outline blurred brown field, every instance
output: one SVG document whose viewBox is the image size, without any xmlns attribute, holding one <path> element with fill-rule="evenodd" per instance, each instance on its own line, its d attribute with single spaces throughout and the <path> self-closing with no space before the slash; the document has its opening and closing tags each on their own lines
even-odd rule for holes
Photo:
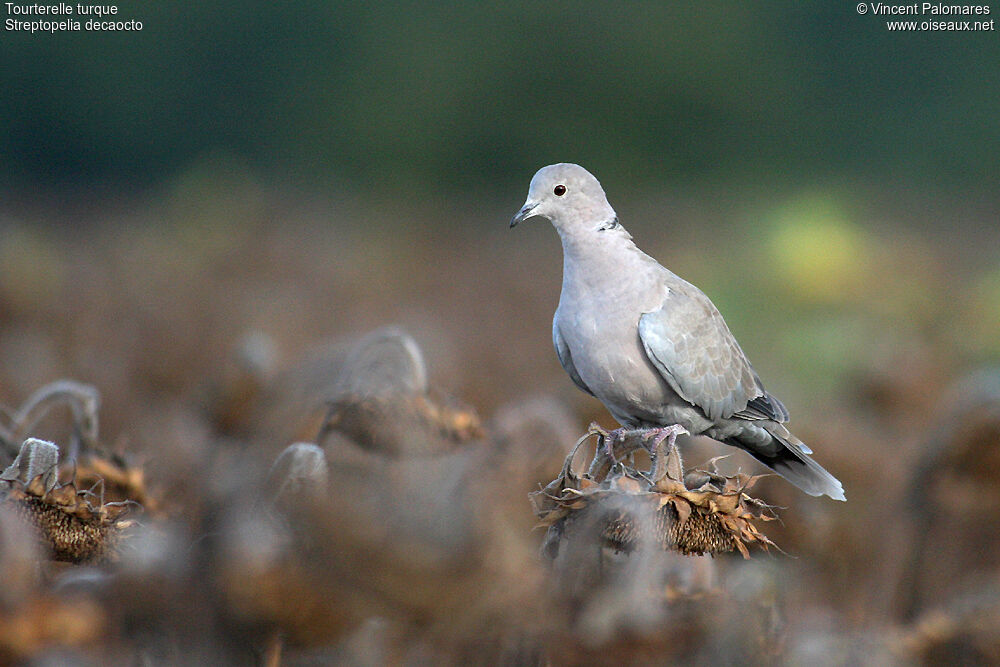
<svg viewBox="0 0 1000 667">
<path fill-rule="evenodd" d="M 580 621 L 550 600 L 528 493 L 549 481 L 590 420 L 613 427 L 609 414 L 566 379 L 551 347 L 550 328 L 561 277 L 561 249 L 548 224 L 506 228 L 524 193 L 482 200 L 455 196 L 390 200 L 285 191 L 243 174 L 224 172 L 182 178 L 156 196 L 75 208 L 8 204 L 0 210 L 0 403 L 13 411 L 43 384 L 68 377 L 100 390 L 100 443 L 141 468 L 162 512 L 140 519 L 171 546 L 141 534 L 123 564 L 62 571 L 3 598 L 0 640 L 6 658 L 73 659 L 75 664 L 180 664 L 205 659 L 290 664 L 603 664 L 701 664 L 711 658 L 794 664 L 988 664 L 1000 661 L 1000 535 L 1000 201 L 839 185 L 787 191 L 697 187 L 622 195 L 605 183 L 624 223 L 642 248 L 705 291 L 717 304 L 768 387 L 790 407 L 793 429 L 845 485 L 847 504 L 807 497 L 776 476 L 760 480 L 753 494 L 784 509 L 764 530 L 782 550 L 715 558 L 723 598 L 711 617 L 670 614 L 622 629 L 610 621 Z M 336 508 L 312 523 L 330 579 L 304 561 L 302 578 L 260 567 L 270 543 L 256 535 L 273 529 L 252 510 L 273 460 L 292 442 L 315 440 L 344 345 L 388 324 L 412 334 L 426 358 L 430 386 L 475 411 L 484 426 L 474 445 L 458 445 L 401 500 L 361 500 L 374 489 L 364 457 L 330 461 Z M 69 622 L 12 652 L 11 627 L 36 613 L 42 625 L 78 613 L 93 620 L 82 631 Z M 750 458 L 715 444 L 693 440 L 683 448 L 689 466 L 724 453 L 729 471 L 762 472 Z M 55 410 L 30 434 L 67 444 L 67 415 Z M 413 505 L 427 506 L 444 525 L 407 538 L 401 525 L 421 526 Z M 357 505 L 383 518 L 388 535 L 368 535 L 365 520 L 347 517 Z M 768 631 L 746 630 L 746 602 L 775 617 Z M 178 565 L 207 540 L 218 560 Z M 179 592 L 206 581 L 216 594 L 187 599 Z M 309 607 L 309 590 L 327 591 L 335 602 Z M 83 579 L 117 577 L 106 589 Z"/>
</svg>

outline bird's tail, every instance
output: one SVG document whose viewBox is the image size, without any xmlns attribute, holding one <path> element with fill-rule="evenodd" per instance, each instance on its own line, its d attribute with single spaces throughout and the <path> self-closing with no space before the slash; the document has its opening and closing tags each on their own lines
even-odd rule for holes
<svg viewBox="0 0 1000 667">
<path fill-rule="evenodd" d="M 776 446 L 766 451 L 741 443 L 737 445 L 806 493 L 813 496 L 826 495 L 836 500 L 847 501 L 841 482 L 810 457 L 811 450 L 780 423 L 770 422 L 765 425 L 759 423 L 770 433 Z"/>
</svg>

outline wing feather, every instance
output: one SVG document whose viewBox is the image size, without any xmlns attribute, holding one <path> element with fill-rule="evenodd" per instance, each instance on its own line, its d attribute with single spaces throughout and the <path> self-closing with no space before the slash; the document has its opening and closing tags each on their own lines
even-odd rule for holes
<svg viewBox="0 0 1000 667">
<path fill-rule="evenodd" d="M 718 311 L 708 298 L 696 288 L 684 282 L 685 289 L 670 289 L 660 308 L 642 315 L 639 322 L 639 336 L 649 359 L 674 390 L 687 401 L 698 406 L 713 420 L 735 416 L 751 419 L 770 419 L 781 422 L 787 421 L 787 412 L 781 402 L 766 393 L 761 382 Z"/>
<path fill-rule="evenodd" d="M 573 362 L 569 348 L 562 336 L 559 330 L 557 320 L 553 321 L 553 342 L 559 360 L 563 368 L 569 375 L 573 381 L 580 389 L 593 396 L 594 394 L 584 382 L 581 378 Z"/>
</svg>

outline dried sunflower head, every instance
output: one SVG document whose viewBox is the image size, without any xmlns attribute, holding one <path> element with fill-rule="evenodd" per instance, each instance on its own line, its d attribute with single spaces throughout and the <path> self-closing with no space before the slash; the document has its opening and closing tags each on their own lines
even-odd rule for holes
<svg viewBox="0 0 1000 667">
<path fill-rule="evenodd" d="M 660 443 L 660 448 L 651 455 L 653 465 L 647 474 L 619 462 L 609 466 L 599 459 L 608 456 L 602 440 L 587 473 L 574 471 L 573 462 L 579 447 L 590 435 L 601 431 L 593 431 L 578 442 L 567 458 L 560 475 L 532 497 L 536 513 L 548 530 L 544 552 L 553 558 L 572 532 L 583 530 L 589 533 L 587 538 L 618 551 L 632 551 L 641 540 L 650 540 L 664 549 L 687 554 L 713 554 L 739 550 L 745 558 L 750 556 L 746 545 L 755 544 L 765 549 L 774 544 L 757 528 L 756 523 L 774 519 L 772 507 L 744 493 L 758 478 L 744 476 L 724 477 L 713 470 L 695 471 L 685 476 L 676 445 Z M 622 442 L 622 457 L 642 444 Z"/>
<path fill-rule="evenodd" d="M 76 563 L 99 562 L 114 558 L 122 530 L 133 523 L 124 519 L 126 512 L 136 504 L 132 502 L 107 502 L 90 491 L 78 489 L 74 479 L 64 484 L 58 481 L 58 447 L 50 442 L 29 438 L 24 442 L 17 458 L 0 476 L 0 482 L 5 488 L 5 495 L 1 503 L 35 531 L 38 542 L 53 560 Z"/>
</svg>

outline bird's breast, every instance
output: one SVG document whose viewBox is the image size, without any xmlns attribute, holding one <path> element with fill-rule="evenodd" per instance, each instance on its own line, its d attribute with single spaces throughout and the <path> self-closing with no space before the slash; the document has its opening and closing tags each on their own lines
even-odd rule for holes
<svg viewBox="0 0 1000 667">
<path fill-rule="evenodd" d="M 580 378 L 617 418 L 621 419 L 620 415 L 644 413 L 649 407 L 665 404 L 675 395 L 648 359 L 639 337 L 637 316 L 617 307 L 613 301 L 603 305 L 591 304 L 578 304 L 566 307 L 562 303 L 557 314 L 561 333 L 567 345 Z"/>
</svg>

